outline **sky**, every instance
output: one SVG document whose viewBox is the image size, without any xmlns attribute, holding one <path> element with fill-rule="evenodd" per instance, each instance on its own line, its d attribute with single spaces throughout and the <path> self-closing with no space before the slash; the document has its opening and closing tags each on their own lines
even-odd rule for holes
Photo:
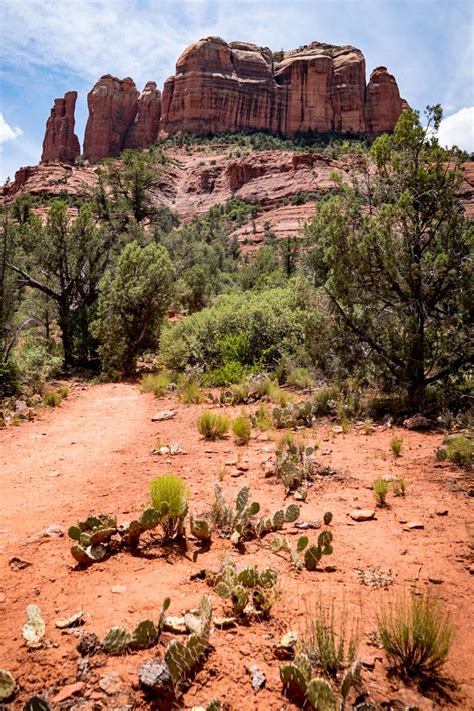
<svg viewBox="0 0 474 711">
<path fill-rule="evenodd" d="M 294 48 L 316 40 L 333 44 L 350 44 L 360 48 L 366 57 L 367 79 L 375 66 L 384 65 L 395 75 L 402 95 L 412 107 L 421 111 L 429 104 L 441 103 L 445 113 L 439 136 L 442 145 L 455 145 L 474 152 L 474 1 L 470 0 L 3 0 L 0 4 L 0 184 L 21 166 L 36 164 L 40 159 L 45 123 L 55 98 L 74 88 L 79 94 L 76 110 L 76 131 L 82 144 L 87 114 L 87 93 L 102 74 L 110 73 L 121 78 L 131 75 L 140 90 L 148 80 L 155 80 L 161 89 L 167 77 L 173 74 L 176 60 L 187 45 L 203 37 L 220 36 L 227 41 L 242 40 L 269 47 L 274 51 Z"/>
</svg>

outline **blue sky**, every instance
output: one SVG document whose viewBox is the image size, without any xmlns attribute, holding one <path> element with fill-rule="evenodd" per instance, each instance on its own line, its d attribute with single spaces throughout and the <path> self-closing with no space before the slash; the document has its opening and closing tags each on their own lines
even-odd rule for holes
<svg viewBox="0 0 474 711">
<path fill-rule="evenodd" d="M 316 40 L 337 44 L 353 44 L 365 53 L 368 77 L 375 66 L 384 65 L 396 76 L 402 96 L 415 108 L 422 110 L 428 104 L 443 103 L 445 119 L 440 137 L 445 144 L 456 143 L 470 151 L 474 150 L 474 108 L 473 65 L 474 3 L 470 0 L 12 0 L 2 0 L 0 9 L 0 183 L 22 166 L 38 163 L 45 126 L 54 98 L 73 88 L 79 92 L 76 114 L 76 131 L 81 142 L 87 115 L 86 94 L 101 74 L 110 73 L 120 77 L 131 76 L 141 90 L 147 80 L 154 79 L 160 88 L 173 71 L 177 57 L 188 44 L 202 37 L 216 35 L 228 40 L 246 40 L 275 50 L 293 48 Z"/>
</svg>

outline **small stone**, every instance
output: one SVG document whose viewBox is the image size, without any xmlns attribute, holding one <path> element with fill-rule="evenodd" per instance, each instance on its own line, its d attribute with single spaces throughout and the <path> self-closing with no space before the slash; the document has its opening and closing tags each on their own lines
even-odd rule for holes
<svg viewBox="0 0 474 711">
<path fill-rule="evenodd" d="M 248 463 L 238 463 L 237 465 L 237 469 L 241 472 L 245 472 L 249 470 L 249 466 Z"/>
<path fill-rule="evenodd" d="M 117 594 L 122 594 L 126 592 L 127 588 L 125 585 L 115 585 L 111 587 L 111 592 Z"/>
<path fill-rule="evenodd" d="M 375 518 L 375 510 L 363 509 L 355 509 L 348 515 L 355 521 L 360 522 L 372 520 Z"/>
<path fill-rule="evenodd" d="M 154 422 L 164 421 L 166 420 L 173 419 L 177 413 L 173 410 L 163 410 L 157 412 L 152 416 L 151 421 Z"/>
<path fill-rule="evenodd" d="M 276 656 L 281 659 L 285 659 L 292 658 L 294 655 L 295 647 L 298 641 L 298 633 L 290 630 L 281 638 L 280 642 L 277 646 L 275 652 Z"/>
<path fill-rule="evenodd" d="M 236 458 L 232 459 L 230 459 L 225 462 L 225 466 L 236 466 L 237 464 L 238 463 Z"/>
<path fill-rule="evenodd" d="M 474 575 L 474 564 L 471 564 L 468 568 L 469 573 L 472 575 Z"/>
<path fill-rule="evenodd" d="M 236 617 L 217 617 L 212 619 L 215 627 L 222 629 L 226 629 L 230 628 L 235 627 L 236 623 Z"/>
<path fill-rule="evenodd" d="M 375 668 L 376 657 L 366 657 L 359 660 L 361 661 L 361 665 L 367 669 L 372 670 Z"/>
<path fill-rule="evenodd" d="M 321 521 L 304 521 L 300 522 L 297 522 L 294 524 L 297 529 L 303 530 L 314 529 L 318 529 L 322 527 L 322 525 Z"/>
<path fill-rule="evenodd" d="M 403 425 L 406 429 L 411 430 L 423 430 L 430 429 L 431 425 L 430 421 L 424 416 L 418 413 L 408 419 L 404 420 Z"/>
<path fill-rule="evenodd" d="M 326 448 L 321 451 L 321 454 L 324 456 L 330 455 L 332 453 L 332 449 L 330 448 Z"/>
<path fill-rule="evenodd" d="M 75 682 L 77 683 L 70 684 L 62 688 L 56 696 L 52 698 L 53 703 L 57 704 L 79 693 L 85 686 L 84 682 Z"/>
<path fill-rule="evenodd" d="M 140 666 L 138 672 L 139 682 L 141 686 L 159 693 L 162 699 L 174 700 L 174 688 L 167 664 L 158 660 L 150 659 L 143 662 Z"/>
<path fill-rule="evenodd" d="M 12 570 L 17 571 L 17 570 L 21 570 L 32 565 L 32 563 L 21 558 L 17 556 L 15 556 L 11 558 L 10 557 L 9 564 Z"/>
<path fill-rule="evenodd" d="M 237 478 L 243 476 L 243 472 L 237 469 L 231 472 L 230 475 L 233 478 Z"/>
<path fill-rule="evenodd" d="M 410 530 L 420 529 L 424 529 L 424 525 L 422 522 L 416 521 L 412 521 L 407 523 L 406 528 Z"/>
<path fill-rule="evenodd" d="M 447 516 L 449 512 L 449 510 L 444 508 L 440 509 L 437 509 L 434 513 L 438 516 Z"/>
<path fill-rule="evenodd" d="M 265 686 L 266 682 L 266 678 L 264 674 L 260 671 L 256 665 L 251 666 L 246 668 L 251 677 L 252 681 L 252 686 L 255 692 L 257 692 Z"/>
<path fill-rule="evenodd" d="M 331 432 L 335 434 L 340 434 L 344 431 L 342 426 L 338 425 L 332 427 Z"/>
<path fill-rule="evenodd" d="M 79 642 L 76 648 L 79 653 L 84 657 L 91 656 L 100 649 L 101 644 L 98 637 L 95 633 L 83 632 L 81 635 Z"/>
<path fill-rule="evenodd" d="M 300 501 L 305 501 L 307 497 L 307 492 L 303 490 L 297 490 L 294 494 L 294 499 Z"/>
<path fill-rule="evenodd" d="M 68 618 L 59 619 L 55 621 L 55 626 L 60 629 L 65 629 L 71 627 L 77 626 L 83 624 L 82 615 L 83 617 L 83 611 L 74 614 Z"/>
<path fill-rule="evenodd" d="M 441 578 L 433 577 L 429 576 L 428 579 L 432 584 L 441 584 L 445 581 Z"/>
<path fill-rule="evenodd" d="M 122 690 L 123 686 L 123 682 L 118 673 L 112 673 L 101 678 L 98 683 L 99 687 L 107 694 L 110 696 L 118 693 Z"/>
</svg>

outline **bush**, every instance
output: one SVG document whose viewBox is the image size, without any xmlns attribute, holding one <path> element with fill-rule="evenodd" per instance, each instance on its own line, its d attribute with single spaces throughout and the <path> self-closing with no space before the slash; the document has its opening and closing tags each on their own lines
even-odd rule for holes
<svg viewBox="0 0 474 711">
<path fill-rule="evenodd" d="M 165 366 L 177 370 L 183 370 L 187 366 L 198 365 L 211 374 L 212 385 L 238 383 L 244 375 L 269 367 L 273 369 L 284 355 L 297 362 L 304 352 L 304 329 L 303 310 L 297 306 L 294 292 L 289 288 L 218 296 L 212 306 L 192 314 L 187 318 L 164 326 L 160 346 L 160 357 Z"/>
<path fill-rule="evenodd" d="M 236 443 L 240 445 L 247 444 L 250 439 L 252 427 L 251 422 L 249 416 L 245 413 L 243 413 L 233 420 L 232 425 L 232 430 L 235 436 Z"/>
<path fill-rule="evenodd" d="M 225 436 L 229 428 L 229 418 L 226 416 L 221 414 L 217 414 L 210 411 L 204 411 L 198 419 L 197 426 L 200 433 L 206 440 L 210 440 L 223 439 Z"/>
<path fill-rule="evenodd" d="M 268 396 L 271 402 L 272 402 L 280 407 L 285 407 L 290 404 L 293 400 L 293 396 L 289 393 L 281 389 L 277 384 L 271 383 L 268 388 Z"/>
<path fill-rule="evenodd" d="M 183 385 L 179 387 L 178 391 L 180 400 L 184 404 L 199 404 L 203 402 L 206 397 L 199 384 L 194 380 L 187 380 Z"/>
<path fill-rule="evenodd" d="M 382 478 L 379 478 L 373 481 L 373 490 L 375 499 L 378 506 L 383 507 L 386 505 L 386 497 L 388 493 L 389 487 L 388 481 Z"/>
<path fill-rule="evenodd" d="M 150 482 L 150 491 L 152 506 L 161 513 L 162 517 L 160 523 L 163 533 L 163 539 L 168 540 L 176 536 L 182 535 L 184 527 L 184 520 L 188 511 L 189 493 L 187 485 L 179 476 L 172 474 L 167 474 L 158 477 Z"/>
<path fill-rule="evenodd" d="M 390 442 L 390 446 L 393 454 L 395 458 L 396 458 L 400 457 L 402 449 L 403 443 L 403 437 L 393 436 Z"/>
<path fill-rule="evenodd" d="M 396 497 L 400 496 L 404 497 L 406 494 L 406 482 L 405 478 L 401 477 L 394 480 L 392 485 L 393 489 L 393 492 Z"/>
<path fill-rule="evenodd" d="M 340 390 L 338 386 L 334 385 L 330 386 L 323 386 L 317 389 L 313 395 L 312 402 L 313 400 L 313 411 L 316 416 L 323 416 L 329 414 L 335 408 L 340 395 Z"/>
<path fill-rule="evenodd" d="M 299 368 L 292 368 L 288 373 L 286 379 L 286 383 L 290 386 L 303 390 L 311 390 L 314 386 L 314 381 L 310 373 L 306 368 L 301 367 Z"/>
<path fill-rule="evenodd" d="M 157 398 L 163 397 L 167 392 L 171 381 L 169 376 L 165 373 L 161 373 L 157 374 L 147 374 L 141 377 L 140 388 L 142 392 L 146 393 L 151 392 Z"/>
<path fill-rule="evenodd" d="M 46 406 L 51 407 L 55 407 L 59 405 L 63 399 L 61 393 L 58 391 L 49 391 L 44 394 L 43 401 Z"/>
<path fill-rule="evenodd" d="M 421 595 L 409 595 L 402 593 L 388 610 L 384 604 L 377 621 L 380 638 L 389 660 L 401 676 L 426 682 L 431 680 L 438 675 L 448 656 L 453 639 L 453 629 L 448 614 L 444 612 L 439 601 L 428 593 Z"/>
<path fill-rule="evenodd" d="M 55 354 L 52 346 L 48 342 L 29 337 L 21 346 L 15 354 L 15 362 L 18 373 L 19 391 L 28 391 L 32 393 L 42 393 L 48 380 L 58 375 L 62 366 L 62 356 Z"/>
<path fill-rule="evenodd" d="M 474 445 L 472 441 L 463 435 L 451 438 L 447 441 L 447 456 L 450 461 L 460 466 L 468 468 L 472 466 L 474 457 Z"/>
<path fill-rule="evenodd" d="M 271 428 L 272 424 L 272 417 L 270 412 L 267 407 L 260 403 L 255 413 L 255 424 L 257 428 L 261 431 L 265 431 Z"/>
</svg>

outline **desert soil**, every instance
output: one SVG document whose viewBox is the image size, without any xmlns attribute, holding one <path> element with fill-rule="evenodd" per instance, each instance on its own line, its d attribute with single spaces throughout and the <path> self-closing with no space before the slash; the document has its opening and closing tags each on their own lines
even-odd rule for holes
<svg viewBox="0 0 474 711">
<path fill-rule="evenodd" d="M 359 619 L 360 654 L 365 662 L 361 683 L 373 703 L 392 700 L 396 709 L 417 706 L 423 710 L 450 707 L 470 710 L 474 702 L 472 559 L 464 523 L 474 519 L 467 475 L 452 465 L 437 462 L 433 453 L 442 439 L 441 433 L 417 433 L 379 425 L 369 437 L 357 426 L 346 434 L 331 432 L 332 422 L 320 422 L 305 436 L 319 445 L 317 460 L 337 471 L 337 476 L 317 477 L 301 510 L 300 521 L 318 520 L 327 509 L 333 512 L 334 553 L 317 572 L 293 572 L 287 560 L 268 551 L 268 538 L 247 544 L 243 556 L 215 534 L 209 552 L 201 552 L 190 538 L 187 549 L 166 551 L 156 545 L 145 558 L 122 552 L 85 570 L 76 569 L 70 551 L 67 527 L 91 513 L 108 512 L 125 521 L 137 515 L 147 501 L 148 483 L 155 476 L 172 470 L 185 478 L 192 492 L 191 509 L 196 514 L 210 509 L 215 481 L 221 479 L 225 497 L 231 500 L 242 485 L 248 483 L 263 512 L 271 512 L 285 504 L 283 486 L 263 476 L 263 464 L 273 449 L 277 432 L 254 433 L 249 446 L 237 447 L 232 439 L 208 444 L 200 438 L 195 425 L 197 415 L 209 405 L 183 406 L 172 396 L 157 400 L 130 384 L 78 385 L 58 409 L 40 411 L 36 420 L 0 431 L 0 667 L 12 671 L 20 688 L 9 708 L 19 708 L 32 692 L 52 699 L 54 708 L 106 709 L 153 708 L 137 687 L 137 669 L 141 661 L 163 651 L 163 646 L 121 657 L 93 656 L 84 671 L 76 646 L 78 630 L 60 631 L 54 621 L 83 609 L 86 630 L 102 635 L 113 625 L 131 627 L 142 618 L 156 619 L 164 597 L 171 597 L 170 614 L 177 615 L 198 604 L 202 594 L 212 592 L 204 581 L 189 579 L 203 569 L 217 569 L 226 553 L 240 565 L 273 565 L 281 574 L 282 592 L 269 620 L 212 632 L 213 651 L 185 694 L 183 708 L 204 705 L 216 697 L 234 709 L 262 710 L 295 708 L 282 696 L 275 646 L 288 629 L 304 630 L 308 613 L 317 600 L 335 604 L 348 620 Z M 374 629 L 377 609 L 399 591 L 416 584 L 419 590 L 431 589 L 450 608 L 457 635 L 445 670 L 458 686 L 449 701 L 432 694 L 423 696 L 388 675 L 384 652 L 366 636 Z M 405 477 L 408 485 L 406 498 L 389 496 L 389 508 L 377 509 L 376 520 L 356 523 L 347 515 L 355 508 L 373 508 L 372 480 L 381 476 Z M 21 632 L 28 603 L 39 604 L 46 622 L 46 647 L 31 651 L 26 648 Z M 374 590 L 360 584 L 357 571 L 374 567 L 392 571 L 396 582 L 386 590 Z M 186 452 L 169 458 L 152 454 L 158 436 L 162 444 L 178 441 Z M 246 668 L 254 663 L 266 676 L 266 687 L 255 693 Z M 390 440 L 395 433 L 404 437 L 402 456 L 395 461 L 390 451 Z M 178 412 L 173 420 L 155 423 L 151 419 L 156 410 L 171 407 Z M 51 524 L 61 527 L 64 537 L 38 537 Z M 213 595 L 215 610 L 222 615 L 226 603 Z M 118 673 L 114 690 L 103 678 Z M 287 533 L 293 541 L 301 532 L 290 525 Z M 19 569 L 12 560 L 15 556 L 30 564 Z M 67 699 L 68 686 L 83 681 Z M 248 471 L 238 472 L 236 464 L 248 464 Z M 407 524 L 417 521 L 424 527 L 410 529 Z M 162 645 L 174 637 L 164 632 Z"/>
</svg>

